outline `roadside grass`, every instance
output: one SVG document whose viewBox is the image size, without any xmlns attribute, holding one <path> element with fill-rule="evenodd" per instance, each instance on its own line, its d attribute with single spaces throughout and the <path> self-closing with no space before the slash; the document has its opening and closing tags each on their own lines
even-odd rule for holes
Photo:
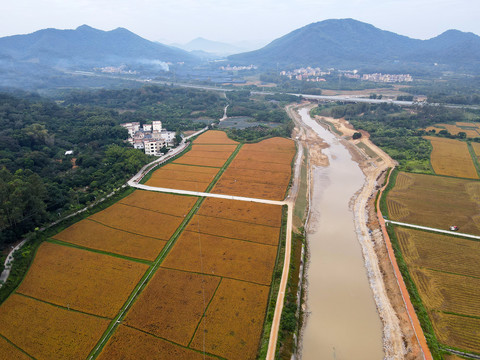
<svg viewBox="0 0 480 360">
<path fill-rule="evenodd" d="M 305 239 L 304 235 L 297 233 L 292 233 L 292 260 L 290 266 L 288 282 L 287 287 L 287 291 L 285 295 L 285 301 L 282 313 L 279 332 L 276 355 L 276 359 L 286 360 L 290 360 L 296 352 L 296 340 L 303 325 L 303 313 L 301 310 L 303 299 L 303 289 L 300 285 L 304 282 L 304 274 L 300 273 L 302 263 L 305 261 L 301 254 L 304 247 Z"/>
<path fill-rule="evenodd" d="M 264 325 L 258 351 L 257 360 L 265 359 L 268 351 L 268 346 L 270 338 L 270 334 L 275 311 L 276 304 L 281 280 L 284 263 L 285 253 L 288 209 L 286 205 L 284 205 L 282 211 L 282 225 L 280 235 L 280 243 L 278 248 L 276 264 L 274 268 L 268 301 L 267 310 L 265 316 Z"/>
<path fill-rule="evenodd" d="M 472 160 L 476 170 L 479 177 L 480 179 L 480 166 L 479 159 L 470 141 L 468 141 L 467 144 L 469 152 L 472 158 Z"/>
<path fill-rule="evenodd" d="M 379 157 L 380 156 L 364 143 L 363 142 L 359 142 L 356 146 L 365 151 L 365 152 L 370 158 L 375 159 Z"/>
<path fill-rule="evenodd" d="M 302 226 L 304 221 L 309 199 L 308 198 L 308 154 L 304 150 L 304 158 L 301 165 L 300 170 L 300 177 L 298 193 L 294 208 L 294 225 L 296 229 Z"/>
</svg>

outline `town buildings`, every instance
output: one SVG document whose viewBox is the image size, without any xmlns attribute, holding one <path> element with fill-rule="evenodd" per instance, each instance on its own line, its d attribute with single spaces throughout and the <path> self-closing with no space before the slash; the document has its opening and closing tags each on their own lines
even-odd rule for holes
<svg viewBox="0 0 480 360">
<path fill-rule="evenodd" d="M 128 142 L 133 145 L 135 149 L 142 149 L 148 155 L 161 156 L 161 149 L 165 147 L 170 147 L 174 146 L 175 132 L 169 131 L 162 129 L 162 121 L 152 121 L 152 124 L 145 124 L 141 127 L 139 122 L 134 122 L 121 124 L 121 126 L 127 129 L 129 135 Z"/>
</svg>

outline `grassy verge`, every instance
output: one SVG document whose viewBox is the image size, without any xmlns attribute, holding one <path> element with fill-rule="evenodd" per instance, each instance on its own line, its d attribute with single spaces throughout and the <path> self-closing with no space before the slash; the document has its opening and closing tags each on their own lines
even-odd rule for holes
<svg viewBox="0 0 480 360">
<path fill-rule="evenodd" d="M 397 237 L 396 236 L 393 225 L 389 225 L 387 229 L 394 251 L 397 263 L 400 270 L 410 297 L 410 300 L 414 308 L 424 333 L 428 345 L 434 359 L 439 360 L 443 359 L 443 352 L 434 332 L 434 329 L 429 317 L 426 309 L 424 306 L 415 284 L 411 277 L 406 263 L 401 252 Z"/>
<path fill-rule="evenodd" d="M 278 249 L 276 263 L 274 269 L 269 295 L 262 336 L 260 341 L 257 359 L 265 359 L 268 351 L 268 346 L 270 337 L 270 333 L 274 316 L 277 298 L 282 275 L 285 255 L 286 235 L 286 230 L 288 210 L 286 205 L 284 205 L 282 215 L 282 226 L 280 234 L 280 245 Z"/>
<path fill-rule="evenodd" d="M 308 156 L 305 152 L 300 171 L 300 179 L 297 197 L 294 207 L 294 222 L 296 227 L 300 227 L 303 223 L 307 209 L 309 199 L 308 198 Z"/>
<path fill-rule="evenodd" d="M 279 332 L 276 355 L 275 359 L 290 360 L 296 352 L 296 341 L 299 332 L 303 324 L 303 314 L 300 310 L 303 296 L 301 287 L 299 289 L 300 271 L 303 260 L 302 255 L 302 251 L 305 241 L 305 236 L 295 233 L 292 236 L 292 260 L 290 265 L 288 282 L 285 297 L 285 301 L 282 313 Z"/>
<path fill-rule="evenodd" d="M 467 142 L 468 149 L 475 167 L 478 176 L 480 177 L 480 166 L 479 159 L 472 146 L 470 141 Z"/>
<path fill-rule="evenodd" d="M 135 190 L 130 188 L 126 188 L 110 198 L 92 208 L 90 208 L 83 212 L 65 220 L 52 227 L 49 228 L 42 232 L 38 231 L 27 236 L 28 240 L 21 249 L 14 253 L 14 260 L 9 277 L 3 286 L 0 290 L 0 304 L 10 296 L 22 282 L 32 262 L 38 248 L 41 243 L 73 224 L 85 218 L 110 206 L 121 199 L 132 193 Z"/>
<path fill-rule="evenodd" d="M 387 198 L 389 191 L 393 189 L 396 183 L 396 179 L 398 175 L 399 172 L 396 167 L 395 169 L 391 170 L 388 171 L 392 171 L 390 177 L 389 181 L 386 187 L 383 192 L 383 194 L 380 200 L 380 210 L 383 216 L 388 218 L 389 216 L 387 202 Z M 388 172 L 387 174 L 386 176 L 388 176 Z"/>
</svg>

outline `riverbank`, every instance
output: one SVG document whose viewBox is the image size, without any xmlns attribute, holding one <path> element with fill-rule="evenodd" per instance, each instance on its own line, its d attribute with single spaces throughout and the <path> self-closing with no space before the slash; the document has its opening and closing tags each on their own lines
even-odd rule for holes
<svg viewBox="0 0 480 360">
<path fill-rule="evenodd" d="M 355 216 L 355 222 L 358 238 L 364 254 L 365 263 L 377 305 L 377 309 L 382 320 L 384 331 L 384 350 L 386 359 L 405 359 L 410 360 L 424 358 L 398 285 L 396 276 L 388 255 L 386 244 L 376 212 L 375 201 L 378 192 L 385 180 L 387 169 L 393 168 L 396 164 L 387 154 L 370 141 L 368 133 L 362 132 L 362 137 L 357 140 L 352 140 L 352 134 L 357 131 L 346 121 L 342 119 L 324 118 L 316 117 L 318 121 L 334 126 L 337 134 L 352 153 L 352 158 L 357 161 L 365 176 L 365 183 L 361 190 L 352 203 Z"/>
</svg>

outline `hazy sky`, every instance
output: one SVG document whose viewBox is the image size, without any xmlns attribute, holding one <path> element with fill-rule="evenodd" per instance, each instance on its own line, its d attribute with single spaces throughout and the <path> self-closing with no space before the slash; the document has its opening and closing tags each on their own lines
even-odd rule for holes
<svg viewBox="0 0 480 360">
<path fill-rule="evenodd" d="M 433 37 L 448 29 L 456 28 L 460 30 L 473 32 L 480 35 L 480 0 L 221 0 L 0 0 L 0 37 L 15 34 L 23 34 L 49 27 L 69 29 L 85 24 L 104 30 L 109 30 L 119 27 L 124 27 L 150 40 L 184 43 L 199 36 L 213 40 L 233 42 L 244 40 L 261 40 L 267 42 L 310 23 L 332 18 L 351 18 L 370 23 L 379 28 L 416 38 L 424 39 Z"/>
</svg>

